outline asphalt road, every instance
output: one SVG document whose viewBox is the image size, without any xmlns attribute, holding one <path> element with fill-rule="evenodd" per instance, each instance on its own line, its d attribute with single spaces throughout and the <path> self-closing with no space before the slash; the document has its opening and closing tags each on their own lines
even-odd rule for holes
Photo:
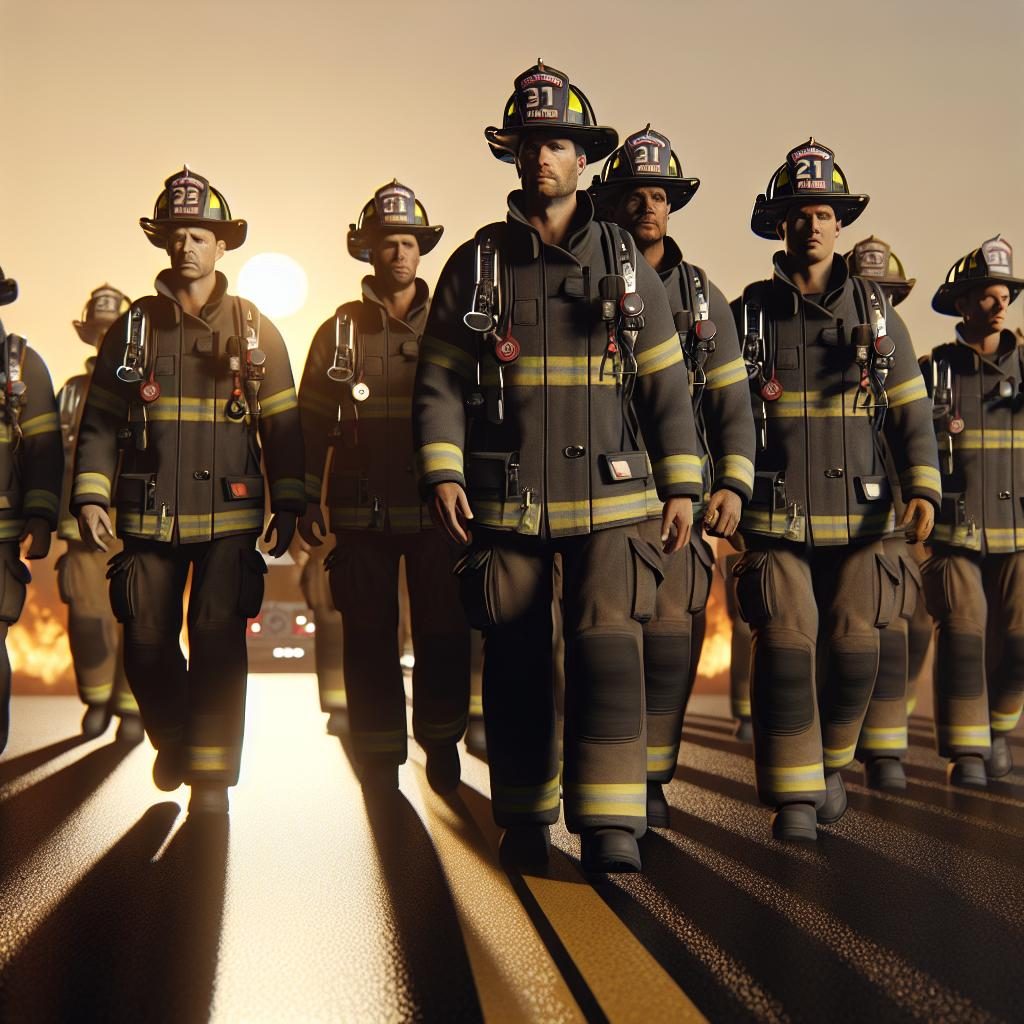
<svg viewBox="0 0 1024 1024">
<path fill-rule="evenodd" d="M 669 790 L 674 827 L 643 838 L 644 873 L 591 883 L 579 872 L 578 840 L 558 828 L 554 860 L 546 876 L 510 876 L 498 867 L 485 764 L 463 752 L 463 786 L 447 801 L 430 792 L 416 746 L 401 773 L 402 797 L 388 806 L 366 806 L 341 744 L 325 734 L 312 675 L 252 676 L 242 783 L 233 791 L 230 823 L 186 821 L 187 790 L 161 795 L 150 782 L 151 749 L 118 747 L 112 735 L 79 743 L 80 704 L 71 697 L 15 697 L 11 743 L 0 764 L 0 1021 L 604 1021 L 1019 1021 L 1024 1019 L 1024 772 L 1018 770 L 982 795 L 949 789 L 930 744 L 930 722 L 915 717 L 905 795 L 873 795 L 849 771 L 850 811 L 813 846 L 787 847 L 770 840 L 768 810 L 757 805 L 748 748 L 732 739 L 725 697 L 697 696 L 692 706 L 679 770 Z M 1024 742 L 1016 737 L 1013 750 L 1024 765 Z"/>
</svg>

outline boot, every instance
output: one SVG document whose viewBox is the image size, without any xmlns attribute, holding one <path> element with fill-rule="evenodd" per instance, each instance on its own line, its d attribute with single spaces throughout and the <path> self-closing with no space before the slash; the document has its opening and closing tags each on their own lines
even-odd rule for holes
<svg viewBox="0 0 1024 1024">
<path fill-rule="evenodd" d="M 181 762 L 181 748 L 176 743 L 158 749 L 152 772 L 154 784 L 163 792 L 172 792 L 178 789 L 183 783 L 183 770 Z"/>
<path fill-rule="evenodd" d="M 948 771 L 948 780 L 951 785 L 976 789 L 987 789 L 987 779 L 984 759 L 979 755 L 960 755 L 951 760 Z"/>
<path fill-rule="evenodd" d="M 364 791 L 369 791 L 376 795 L 397 793 L 399 788 L 398 771 L 398 765 L 391 762 L 371 758 L 360 764 L 358 771 L 359 780 Z"/>
<path fill-rule="evenodd" d="M 639 872 L 642 866 L 638 844 L 632 832 L 626 829 L 613 827 L 605 827 L 585 830 L 581 833 L 581 866 L 585 873 L 599 873 Z"/>
<path fill-rule="evenodd" d="M 86 710 L 81 722 L 81 733 L 84 738 L 89 739 L 98 737 L 106 731 L 111 719 L 111 711 L 107 705 L 89 705 Z"/>
<path fill-rule="evenodd" d="M 437 793 L 443 795 L 453 792 L 458 786 L 461 778 L 461 767 L 457 744 L 451 743 L 434 746 L 427 748 L 427 757 L 426 772 L 428 781 L 432 789 Z"/>
<path fill-rule="evenodd" d="M 663 783 L 649 781 L 647 783 L 647 821 L 648 827 L 657 828 L 670 828 L 670 809 L 663 790 Z"/>
<path fill-rule="evenodd" d="M 992 737 L 990 758 L 987 763 L 987 773 L 989 778 L 1000 778 L 1008 774 L 1013 768 L 1012 752 L 1006 736 L 998 735 Z"/>
<path fill-rule="evenodd" d="M 502 864 L 506 869 L 540 869 L 547 865 L 550 852 L 550 831 L 547 825 L 522 825 L 506 828 L 499 842 L 499 857 Z"/>
<path fill-rule="evenodd" d="M 887 791 L 902 791 L 906 789 L 907 782 L 903 766 L 900 760 L 894 757 L 872 757 L 865 762 L 865 775 L 866 785 L 872 789 Z"/>
<path fill-rule="evenodd" d="M 777 807 L 772 817 L 772 834 L 774 839 L 781 841 L 817 841 L 817 818 L 814 805 L 809 803 L 787 803 Z"/>
<path fill-rule="evenodd" d="M 826 824 L 831 824 L 839 821 L 847 810 L 847 796 L 839 770 L 825 773 L 826 791 L 826 797 L 824 805 L 817 810 L 816 818 L 819 823 Z"/>
<path fill-rule="evenodd" d="M 333 710 L 329 714 L 326 726 L 326 730 L 328 734 L 338 737 L 342 737 L 346 735 L 348 731 L 348 715 L 347 710 Z"/>
<path fill-rule="evenodd" d="M 737 721 L 734 731 L 734 735 L 736 739 L 742 742 L 749 743 L 753 742 L 753 731 L 752 722 L 749 717 L 740 717 Z"/>
<path fill-rule="evenodd" d="M 143 726 L 139 715 L 126 713 L 121 715 L 116 734 L 116 740 L 121 744 L 132 746 L 141 743 L 145 735 Z"/>
<path fill-rule="evenodd" d="M 213 782 L 197 782 L 192 784 L 188 810 L 190 816 L 196 814 L 227 815 L 229 811 L 228 789 L 226 785 Z"/>
</svg>

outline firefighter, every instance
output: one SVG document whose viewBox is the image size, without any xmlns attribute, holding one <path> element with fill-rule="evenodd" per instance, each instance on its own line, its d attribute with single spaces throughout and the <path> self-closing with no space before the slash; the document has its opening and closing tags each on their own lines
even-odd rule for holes
<svg viewBox="0 0 1024 1024">
<path fill-rule="evenodd" d="M 842 226 L 856 220 L 869 198 L 851 193 L 831 150 L 812 139 L 792 149 L 754 205 L 750 226 L 759 237 L 783 240 L 784 250 L 775 254 L 773 279 L 748 286 L 734 308 L 744 343 L 759 436 L 753 499 L 744 511 L 741 529 L 748 548 L 735 567 L 739 607 L 753 634 L 751 693 L 757 787 L 762 801 L 776 808 L 772 834 L 782 840 L 816 839 L 816 822 L 837 822 L 847 808 L 840 770 L 852 761 L 878 669 L 879 631 L 897 615 L 899 571 L 886 554 L 881 540 L 898 526 L 877 434 L 886 437 L 907 507 L 898 527 L 913 541 L 928 536 L 941 494 L 928 398 L 906 329 L 879 287 L 851 278 L 844 260 L 834 250 Z"/>
<path fill-rule="evenodd" d="M 107 332 L 98 354 L 81 421 L 71 500 L 84 539 L 104 551 L 113 532 L 108 510 L 115 506 L 123 551 L 110 560 L 110 606 L 125 630 L 125 668 L 147 732 L 157 751 L 152 777 L 160 790 L 173 791 L 184 782 L 191 786 L 190 813 L 227 814 L 228 787 L 238 783 L 246 690 L 246 620 L 259 614 L 267 565 L 255 545 L 264 521 L 264 469 L 273 516 L 266 534 L 274 558 L 286 552 L 298 516 L 305 510 L 301 430 L 288 356 L 279 332 L 252 303 L 227 294 L 227 278 L 215 268 L 223 253 L 243 245 L 246 221 L 233 219 L 224 196 L 188 166 L 167 178 L 152 217 L 139 220 L 151 244 L 166 251 L 171 265 L 156 277 L 156 295 L 140 298 Z M 188 627 L 190 657 L 187 663 L 179 648 L 183 594 L 191 570 Z"/>
<path fill-rule="evenodd" d="M 935 312 L 959 318 L 954 340 L 932 350 L 926 374 L 931 377 L 942 482 L 942 504 L 924 571 L 926 601 L 937 626 L 934 674 L 936 735 L 939 754 L 950 759 L 949 781 L 957 785 L 984 789 L 988 777 L 1001 778 L 1013 768 L 1008 736 L 1020 719 L 1024 697 L 1024 515 L 1018 473 L 1024 471 L 1024 346 L 1006 323 L 1007 309 L 1024 288 L 1024 279 L 1014 277 L 1011 245 L 997 235 L 956 262 L 931 301 Z"/>
<path fill-rule="evenodd" d="M 591 104 L 564 73 L 539 62 L 517 78 L 501 125 L 484 131 L 494 156 L 516 166 L 523 187 L 509 196 L 507 222 L 487 225 L 453 254 L 441 275 L 426 332 L 415 385 L 414 418 L 421 489 L 454 542 L 472 545 L 456 567 L 471 624 L 485 630 L 483 699 L 493 812 L 504 832 L 500 851 L 506 863 L 524 867 L 547 861 L 550 826 L 559 815 L 559 767 L 552 679 L 552 560 L 562 554 L 566 678 L 563 786 L 566 826 L 581 835 L 582 864 L 586 871 L 640 870 L 637 838 L 646 828 L 646 766 L 641 623 L 654 613 L 656 585 L 663 575 L 662 554 L 682 549 L 689 541 L 692 499 L 701 497 L 700 463 L 683 357 L 663 286 L 626 231 L 594 220 L 593 200 L 577 187 L 588 162 L 611 154 L 619 142 L 613 129 L 597 125 Z M 641 537 L 638 525 L 654 515 L 661 521 L 658 547 Z"/>
<path fill-rule="evenodd" d="M 668 138 L 649 125 L 626 138 L 624 145 L 611 156 L 591 187 L 600 211 L 632 235 L 639 251 L 663 281 L 689 375 L 704 475 L 704 496 L 696 503 L 694 517 L 710 535 L 730 538 L 739 524 L 743 503 L 750 499 L 754 476 L 754 430 L 746 371 L 728 302 L 702 269 L 684 260 L 678 245 L 668 233 L 669 215 L 687 205 L 699 186 L 699 179 L 683 177 L 679 160 Z M 665 582 L 659 588 L 655 616 L 643 626 L 645 696 L 647 711 L 647 825 L 669 827 L 669 808 L 662 789 L 675 772 L 686 705 L 691 692 L 703 638 L 702 616 L 709 595 L 715 555 L 699 528 L 692 531 L 689 548 L 666 559 Z M 639 527 L 643 536 L 656 546 L 660 524 L 650 519 Z"/>
<path fill-rule="evenodd" d="M 144 735 L 139 712 L 124 671 L 122 629 L 110 610 L 106 579 L 106 554 L 82 541 L 77 522 L 69 507 L 74 452 L 85 395 L 96 361 L 94 354 L 86 360 L 86 372 L 69 378 L 57 395 L 64 451 L 65 469 L 58 537 L 66 541 L 67 549 L 56 562 L 60 597 L 68 606 L 68 635 L 79 695 L 86 707 L 81 726 L 83 737 L 92 738 L 103 734 L 114 714 L 120 717 L 116 739 L 132 745 L 142 741 Z M 129 297 L 106 283 L 92 292 L 80 319 L 72 322 L 80 339 L 95 350 L 108 327 L 131 307 Z M 111 545 L 116 554 L 121 545 Z"/>
<path fill-rule="evenodd" d="M 427 779 L 438 793 L 452 792 L 461 778 L 457 743 L 466 729 L 469 698 L 469 630 L 462 611 L 443 533 L 435 529 L 417 491 L 410 423 L 413 380 L 428 308 L 428 288 L 416 275 L 420 257 L 435 248 L 444 228 L 431 224 L 412 190 L 395 181 L 378 189 L 348 234 L 349 255 L 372 265 L 373 273 L 362 280 L 362 299 L 342 305 L 318 330 L 308 354 L 300 389 L 300 409 L 306 445 L 309 510 L 300 527 L 304 540 L 317 545 L 325 527 L 319 501 L 328 453 L 327 496 L 330 528 L 337 538 L 329 563 L 331 593 L 345 625 L 344 672 L 351 742 L 363 786 L 385 791 L 398 789 L 398 767 L 407 757 L 407 730 L 399 632 L 399 567 L 404 558 L 408 582 L 413 642 L 413 733 L 427 754 Z"/>
<path fill-rule="evenodd" d="M 20 619 L 31 574 L 20 557 L 35 560 L 48 555 L 52 533 L 57 523 L 63 459 L 57 408 L 50 376 L 42 359 L 23 337 L 7 333 L 0 322 L 2 389 L 0 393 L 0 474 L 5 485 L 0 494 L 0 688 L 0 754 L 7 747 L 12 674 L 5 643 L 9 627 Z M 18 284 L 0 271 L 0 307 L 14 302 L 18 295 Z"/>
<path fill-rule="evenodd" d="M 904 535 L 897 534 L 883 539 L 887 556 L 899 572 L 899 613 L 879 633 L 880 653 L 877 678 L 858 744 L 857 757 L 864 763 L 866 783 L 870 788 L 899 791 L 907 788 L 903 765 L 908 745 L 907 719 L 913 692 L 913 682 L 919 674 L 931 640 L 932 628 L 921 593 L 921 575 L 919 565 L 925 558 L 923 545 L 909 546 Z M 901 303 L 913 289 L 916 280 L 907 278 L 903 265 L 887 243 L 872 235 L 860 241 L 844 256 L 851 276 L 876 284 L 894 307 Z M 897 476 L 890 470 L 889 475 L 897 516 L 902 517 L 903 508 Z"/>
</svg>

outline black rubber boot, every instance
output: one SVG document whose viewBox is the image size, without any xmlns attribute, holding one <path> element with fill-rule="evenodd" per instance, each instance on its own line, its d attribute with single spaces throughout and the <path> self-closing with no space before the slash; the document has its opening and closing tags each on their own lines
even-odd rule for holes
<svg viewBox="0 0 1024 1024">
<path fill-rule="evenodd" d="M 992 740 L 990 757 L 986 766 L 987 773 L 989 778 L 1000 778 L 1008 774 L 1013 769 L 1013 762 L 1012 753 L 1006 736 L 993 736 Z"/>
<path fill-rule="evenodd" d="M 647 781 L 647 821 L 648 827 L 657 828 L 670 828 L 670 808 L 663 791 L 663 783 Z"/>
<path fill-rule="evenodd" d="M 141 743 L 145 735 L 144 729 L 139 714 L 121 714 L 116 734 L 116 741 L 124 745 L 133 746 Z"/>
<path fill-rule="evenodd" d="M 987 789 L 987 778 L 985 764 L 983 758 L 978 755 L 961 755 L 951 760 L 948 771 L 948 780 L 951 785 L 976 789 Z"/>
<path fill-rule="evenodd" d="M 814 805 L 809 803 L 788 803 L 778 806 L 772 817 L 772 834 L 775 839 L 783 842 L 802 841 L 817 841 L 817 819 Z"/>
<path fill-rule="evenodd" d="M 228 789 L 226 785 L 212 782 L 197 782 L 191 785 L 191 795 L 188 807 L 189 816 L 197 814 L 225 816 L 229 813 Z"/>
<path fill-rule="evenodd" d="M 381 795 L 397 793 L 399 789 L 398 766 L 392 762 L 371 758 L 365 761 L 359 766 L 358 775 L 362 788 L 376 795 Z"/>
<path fill-rule="evenodd" d="M 583 831 L 581 835 L 581 866 L 586 873 L 604 873 L 639 872 L 642 868 L 640 854 L 636 839 L 630 830 L 619 828 L 597 828 Z"/>
<path fill-rule="evenodd" d="M 458 787 L 461 776 L 461 767 L 457 743 L 450 743 L 427 748 L 426 776 L 431 787 L 436 793 L 443 795 L 453 792 Z"/>
<path fill-rule="evenodd" d="M 751 743 L 753 740 L 753 733 L 752 720 L 748 717 L 740 717 L 737 721 L 734 731 L 734 735 L 736 739 L 742 742 Z"/>
<path fill-rule="evenodd" d="M 826 791 L 826 797 L 824 805 L 816 811 L 817 822 L 824 824 L 831 824 L 839 821 L 846 812 L 848 803 L 845 790 L 839 770 L 825 773 Z"/>
<path fill-rule="evenodd" d="M 87 739 L 97 738 L 106 731 L 111 719 L 111 711 L 107 705 L 92 705 L 87 707 L 81 722 L 81 734 Z"/>
<path fill-rule="evenodd" d="M 468 723 L 464 739 L 465 746 L 468 752 L 480 758 L 486 757 L 486 734 L 483 720 L 479 718 L 471 718 Z"/>
<path fill-rule="evenodd" d="M 499 842 L 499 857 L 502 865 L 509 869 L 521 869 L 536 870 L 544 868 L 548 862 L 550 851 L 550 831 L 547 825 L 523 825 L 506 828 Z"/>
<path fill-rule="evenodd" d="M 153 780 L 158 789 L 165 792 L 172 792 L 178 789 L 183 783 L 183 774 L 181 750 L 178 744 L 164 746 L 157 753 L 152 772 Z"/>
<path fill-rule="evenodd" d="M 902 791 L 906 789 L 907 783 L 903 766 L 900 760 L 894 757 L 872 757 L 865 762 L 865 780 L 868 788 L 886 791 Z"/>
<path fill-rule="evenodd" d="M 342 737 L 348 734 L 348 714 L 347 710 L 334 710 L 329 713 L 326 728 L 327 733 L 334 736 Z"/>
</svg>

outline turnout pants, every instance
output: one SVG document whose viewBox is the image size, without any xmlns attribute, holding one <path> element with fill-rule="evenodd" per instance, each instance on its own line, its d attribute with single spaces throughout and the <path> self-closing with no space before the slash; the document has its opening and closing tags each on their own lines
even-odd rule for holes
<svg viewBox="0 0 1024 1024">
<path fill-rule="evenodd" d="M 124 550 L 110 561 L 110 605 L 125 631 L 125 669 L 149 736 L 158 750 L 178 744 L 184 748 L 185 782 L 238 783 L 243 732 L 247 675 L 246 620 L 257 615 L 262 602 L 266 564 L 255 547 L 256 535 L 244 533 L 197 544 L 173 544 L 125 537 Z M 188 606 L 188 662 L 179 648 L 183 597 L 190 568 L 192 575 Z"/>
<path fill-rule="evenodd" d="M 80 540 L 68 539 L 66 552 L 57 560 L 58 588 L 62 600 L 68 607 L 68 637 L 80 699 L 88 706 L 109 706 L 115 714 L 138 714 L 138 706 L 130 688 L 124 668 L 124 634 L 111 609 L 106 578 L 108 553 L 92 549 Z"/>
<path fill-rule="evenodd" d="M 300 585 L 305 601 L 312 612 L 315 625 L 314 642 L 314 653 L 321 710 L 328 713 L 345 710 L 347 706 L 343 670 L 343 628 L 341 615 L 335 608 L 324 563 L 330 552 L 320 548 L 315 548 L 301 571 Z"/>
<path fill-rule="evenodd" d="M 898 612 L 879 633 L 880 657 L 875 686 L 858 743 L 857 757 L 863 761 L 880 757 L 905 758 L 908 744 L 908 691 L 910 668 L 909 626 L 921 597 L 921 572 L 908 544 L 901 536 L 883 539 L 886 556 L 899 573 Z"/>
<path fill-rule="evenodd" d="M 0 543 L 0 753 L 5 748 L 8 736 L 9 707 L 12 682 L 12 673 L 6 643 L 9 626 L 18 621 L 25 603 L 27 592 L 27 584 L 31 578 L 29 570 L 20 559 L 19 542 Z"/>
<path fill-rule="evenodd" d="M 751 651 L 752 640 L 750 628 L 743 619 L 738 606 L 734 570 L 741 557 L 737 552 L 723 556 L 719 564 L 723 575 L 727 610 L 732 624 L 730 671 L 730 706 L 733 719 L 749 719 L 751 715 L 750 687 Z"/>
<path fill-rule="evenodd" d="M 824 772 L 842 769 L 852 761 L 874 685 L 879 659 L 879 630 L 897 614 L 898 570 L 886 558 L 881 540 L 843 547 L 808 549 L 752 538 L 756 547 L 744 553 L 735 567 L 739 608 L 753 630 L 751 701 L 758 797 L 773 807 L 790 802 L 809 802 L 821 807 L 825 794 Z"/>
<path fill-rule="evenodd" d="M 401 535 L 364 531 L 338 531 L 334 556 L 329 562 L 330 588 L 345 627 L 344 670 L 351 740 L 356 757 L 400 764 L 407 758 L 406 711 L 399 636 L 399 561 L 404 558 L 410 601 L 410 622 L 415 660 L 413 671 L 413 733 L 422 747 L 455 744 L 465 731 L 469 704 L 469 629 L 459 604 L 457 587 L 450 569 L 450 550 L 438 530 Z"/>
<path fill-rule="evenodd" d="M 670 781 L 676 768 L 686 707 L 691 693 L 703 638 L 703 629 L 694 630 L 695 620 L 704 611 L 710 591 L 713 553 L 698 529 L 693 529 L 690 542 L 684 549 L 669 556 L 662 555 L 665 577 L 657 592 L 655 614 L 643 627 L 643 647 L 647 740 L 646 752 L 648 781 L 664 783 Z M 640 536 L 655 549 L 661 546 L 661 520 L 651 519 L 639 525 Z"/>
<path fill-rule="evenodd" d="M 923 567 L 925 594 L 929 611 L 938 623 L 934 664 L 935 721 L 939 755 L 952 758 L 965 754 L 989 755 L 992 733 L 1008 734 L 1018 723 L 1024 703 L 1024 552 L 985 556 L 938 546 Z"/>
<path fill-rule="evenodd" d="M 636 526 L 623 526 L 568 538 L 546 539 L 476 529 L 476 565 L 462 570 L 463 599 L 473 621 L 485 624 L 484 702 L 493 812 L 498 825 L 553 824 L 559 815 L 559 769 L 552 650 L 553 558 L 559 552 L 562 561 L 565 656 L 564 763 L 562 778 L 566 825 L 573 832 L 608 826 L 628 829 L 641 836 L 646 828 L 646 754 L 641 623 L 654 613 L 657 586 L 663 574 L 660 552 L 642 539 Z"/>
</svg>

